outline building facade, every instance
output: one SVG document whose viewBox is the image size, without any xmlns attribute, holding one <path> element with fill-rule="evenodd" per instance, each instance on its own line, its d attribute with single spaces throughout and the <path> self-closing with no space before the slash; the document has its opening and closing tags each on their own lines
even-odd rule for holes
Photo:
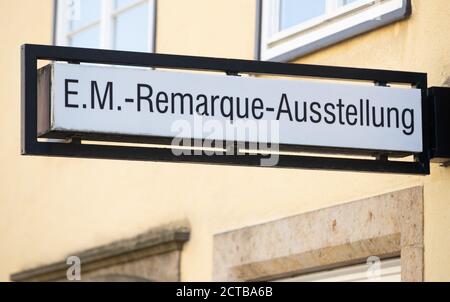
<svg viewBox="0 0 450 302">
<path fill-rule="evenodd" d="M 128 280 L 177 281 L 247 280 L 360 280 L 366 277 L 367 261 L 377 266 L 376 277 L 397 281 L 449 281 L 450 276 L 450 169 L 438 164 L 431 164 L 431 174 L 426 176 L 207 165 L 20 156 L 20 46 L 25 43 L 48 44 L 191 55 L 423 72 L 427 72 L 429 86 L 450 86 L 450 2 L 446 0 L 324 0 L 320 1 L 264 0 L 121 0 L 83 1 L 21 0 L 0 2 L 2 45 L 0 49 L 0 99 L 2 110 L 0 114 L 0 180 L 0 280 L 65 280 L 69 267 L 81 259 L 81 280 Z M 73 263 L 68 256 L 76 256 Z"/>
</svg>

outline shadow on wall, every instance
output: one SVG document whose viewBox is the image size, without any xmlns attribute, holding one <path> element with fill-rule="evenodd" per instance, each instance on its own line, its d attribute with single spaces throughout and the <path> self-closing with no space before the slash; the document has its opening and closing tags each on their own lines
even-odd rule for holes
<svg viewBox="0 0 450 302">
<path fill-rule="evenodd" d="M 443 83 L 443 86 L 450 87 L 450 77 L 446 78 L 448 79 Z"/>
</svg>

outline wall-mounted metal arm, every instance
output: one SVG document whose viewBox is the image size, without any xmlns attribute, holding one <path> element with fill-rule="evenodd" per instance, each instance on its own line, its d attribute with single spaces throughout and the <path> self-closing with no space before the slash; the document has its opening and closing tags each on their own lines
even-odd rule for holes
<svg viewBox="0 0 450 302">
<path fill-rule="evenodd" d="M 429 90 L 429 98 L 431 127 L 430 152 L 430 156 L 433 163 L 441 163 L 447 166 L 450 162 L 450 87 L 431 87 Z"/>
</svg>

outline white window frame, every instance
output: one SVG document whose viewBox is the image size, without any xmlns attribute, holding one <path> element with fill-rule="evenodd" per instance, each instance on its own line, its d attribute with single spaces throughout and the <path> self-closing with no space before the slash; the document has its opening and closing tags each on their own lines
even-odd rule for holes
<svg viewBox="0 0 450 302">
<path fill-rule="evenodd" d="M 100 28 L 99 47 L 103 49 L 114 49 L 114 19 L 120 14 L 144 3 L 148 2 L 148 31 L 149 33 L 147 49 L 148 52 L 155 52 L 155 42 L 156 0 L 138 0 L 117 9 L 114 8 L 114 0 L 102 0 L 100 19 L 89 23 L 73 31 L 69 31 L 71 19 L 68 17 L 70 14 L 67 3 L 72 2 L 77 0 L 55 0 L 57 4 L 56 15 L 55 38 L 56 36 L 55 44 L 61 46 L 69 46 L 70 37 L 77 33 L 81 32 L 94 26 L 99 25 Z"/>
<path fill-rule="evenodd" d="M 371 267 L 371 265 L 366 263 L 346 266 L 333 269 L 320 271 L 287 278 L 278 279 L 277 282 L 401 282 L 401 258 L 389 259 L 381 260 L 376 268 Z"/>
<path fill-rule="evenodd" d="M 260 0 L 261 25 L 260 42 L 260 59 L 271 61 L 289 61 L 301 56 L 315 51 L 319 49 L 404 18 L 410 15 L 411 9 L 410 0 L 357 0 L 342 7 L 343 0 L 326 0 L 326 10 L 325 14 L 280 31 L 280 0 Z"/>
</svg>

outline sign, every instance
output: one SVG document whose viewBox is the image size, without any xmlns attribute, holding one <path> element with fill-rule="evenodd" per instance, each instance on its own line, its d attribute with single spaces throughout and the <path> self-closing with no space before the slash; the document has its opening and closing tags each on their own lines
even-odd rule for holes
<svg viewBox="0 0 450 302">
<path fill-rule="evenodd" d="M 430 124 L 430 106 L 425 73 L 360 68 L 270 62 L 67 47 L 25 44 L 22 48 L 21 121 L 21 155 L 77 157 L 82 158 L 235 165 L 240 166 L 375 172 L 425 175 L 430 173 L 430 149 L 432 143 L 436 144 Z M 39 60 L 54 62 L 38 69 Z"/>
<path fill-rule="evenodd" d="M 171 138 L 176 137 L 230 141 L 242 141 L 288 145 L 414 153 L 423 152 L 422 129 L 422 102 L 420 89 L 385 87 L 363 84 L 352 84 L 294 79 L 278 79 L 259 77 L 230 76 L 211 73 L 196 73 L 181 71 L 160 71 L 144 68 L 105 66 L 78 64 L 54 63 L 44 68 L 39 77 L 40 87 L 50 87 L 50 92 L 40 101 L 38 132 L 41 137 L 59 137 L 68 133 Z M 222 127 L 221 131 L 212 131 L 208 124 Z M 181 128 L 188 124 L 188 130 Z"/>
</svg>

